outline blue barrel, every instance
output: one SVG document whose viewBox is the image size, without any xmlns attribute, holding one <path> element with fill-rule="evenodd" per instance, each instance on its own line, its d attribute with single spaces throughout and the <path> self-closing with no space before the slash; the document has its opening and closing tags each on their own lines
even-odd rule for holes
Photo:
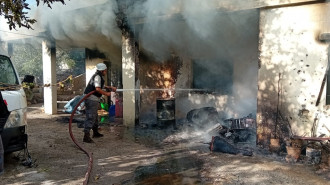
<svg viewBox="0 0 330 185">
<path fill-rule="evenodd" d="M 115 120 L 115 105 L 111 105 L 110 107 L 109 105 L 109 122 L 114 122 Z"/>
<path fill-rule="evenodd" d="M 109 116 L 115 116 L 115 105 L 111 105 L 109 108 Z"/>
</svg>

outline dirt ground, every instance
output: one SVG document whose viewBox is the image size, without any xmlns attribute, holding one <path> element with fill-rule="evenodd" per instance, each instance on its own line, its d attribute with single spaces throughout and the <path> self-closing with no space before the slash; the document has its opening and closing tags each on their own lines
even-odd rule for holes
<svg viewBox="0 0 330 185">
<path fill-rule="evenodd" d="M 280 184 L 319 185 L 329 184 L 330 172 L 327 164 L 315 165 L 310 165 L 300 162 L 290 164 L 285 161 L 285 157 L 272 154 L 267 155 L 255 148 L 253 157 L 210 152 L 209 148 L 197 134 L 180 131 L 164 131 L 160 129 L 144 129 L 135 133 L 123 126 L 120 119 L 116 119 L 115 122 L 101 124 L 101 131 L 105 136 L 101 138 L 94 139 L 95 143 L 91 144 L 82 143 L 82 129 L 77 128 L 76 123 L 72 125 L 74 137 L 89 151 L 93 151 L 93 166 L 88 184 L 103 184 L 107 185 L 116 184 L 130 185 L 128 184 L 157 185 L 184 184 L 188 185 L 199 184 Z M 40 104 L 29 106 L 28 121 L 28 133 L 29 137 L 28 146 L 33 162 L 32 166 L 28 167 L 21 164 L 24 159 L 23 154 L 18 152 L 5 156 L 5 173 L 0 176 L 0 184 L 20 185 L 25 184 L 82 184 L 84 180 L 88 162 L 88 158 L 82 151 L 77 148 L 70 138 L 68 126 L 69 114 L 47 115 L 42 112 L 42 108 Z M 75 122 L 80 122 L 83 117 L 75 115 Z"/>
</svg>

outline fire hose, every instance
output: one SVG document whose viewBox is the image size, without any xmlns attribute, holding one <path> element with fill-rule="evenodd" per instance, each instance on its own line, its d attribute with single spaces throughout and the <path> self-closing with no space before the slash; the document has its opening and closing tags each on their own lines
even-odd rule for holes
<svg viewBox="0 0 330 185">
<path fill-rule="evenodd" d="M 85 179 L 83 183 L 85 185 L 89 184 L 88 183 L 89 178 L 92 168 L 93 163 L 93 159 L 92 157 L 93 153 L 89 152 L 80 145 L 76 140 L 73 135 L 72 130 L 72 121 L 75 113 L 80 104 L 87 98 L 95 92 L 94 90 L 83 97 L 74 108 L 71 114 L 69 122 L 69 130 L 70 136 L 72 140 L 80 150 L 82 150 L 89 158 L 88 167 L 85 175 Z"/>
</svg>

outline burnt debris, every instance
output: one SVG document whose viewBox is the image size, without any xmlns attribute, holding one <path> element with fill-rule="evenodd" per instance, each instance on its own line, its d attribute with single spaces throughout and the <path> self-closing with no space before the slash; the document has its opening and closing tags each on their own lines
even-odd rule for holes
<svg viewBox="0 0 330 185">
<path fill-rule="evenodd" d="M 247 148 L 240 148 L 236 147 L 228 142 L 226 139 L 219 136 L 214 136 L 216 137 L 212 137 L 212 140 L 210 144 L 210 150 L 213 152 L 219 152 L 232 154 L 236 155 L 237 154 L 241 154 L 245 156 L 252 156 L 253 154 L 252 150 L 250 150 Z"/>
</svg>

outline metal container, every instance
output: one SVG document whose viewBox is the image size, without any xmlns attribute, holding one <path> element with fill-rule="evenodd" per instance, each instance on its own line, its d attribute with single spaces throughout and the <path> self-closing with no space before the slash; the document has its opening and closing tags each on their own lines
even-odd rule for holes
<svg viewBox="0 0 330 185">
<path fill-rule="evenodd" d="M 321 150 L 319 149 L 315 149 L 308 147 L 306 149 L 306 153 L 307 161 L 310 163 L 315 164 L 319 164 L 321 161 Z"/>
<path fill-rule="evenodd" d="M 167 99 L 159 98 L 156 100 L 157 112 L 157 121 L 160 126 L 176 125 L 175 124 L 175 100 L 176 99 L 172 98 Z"/>
</svg>

